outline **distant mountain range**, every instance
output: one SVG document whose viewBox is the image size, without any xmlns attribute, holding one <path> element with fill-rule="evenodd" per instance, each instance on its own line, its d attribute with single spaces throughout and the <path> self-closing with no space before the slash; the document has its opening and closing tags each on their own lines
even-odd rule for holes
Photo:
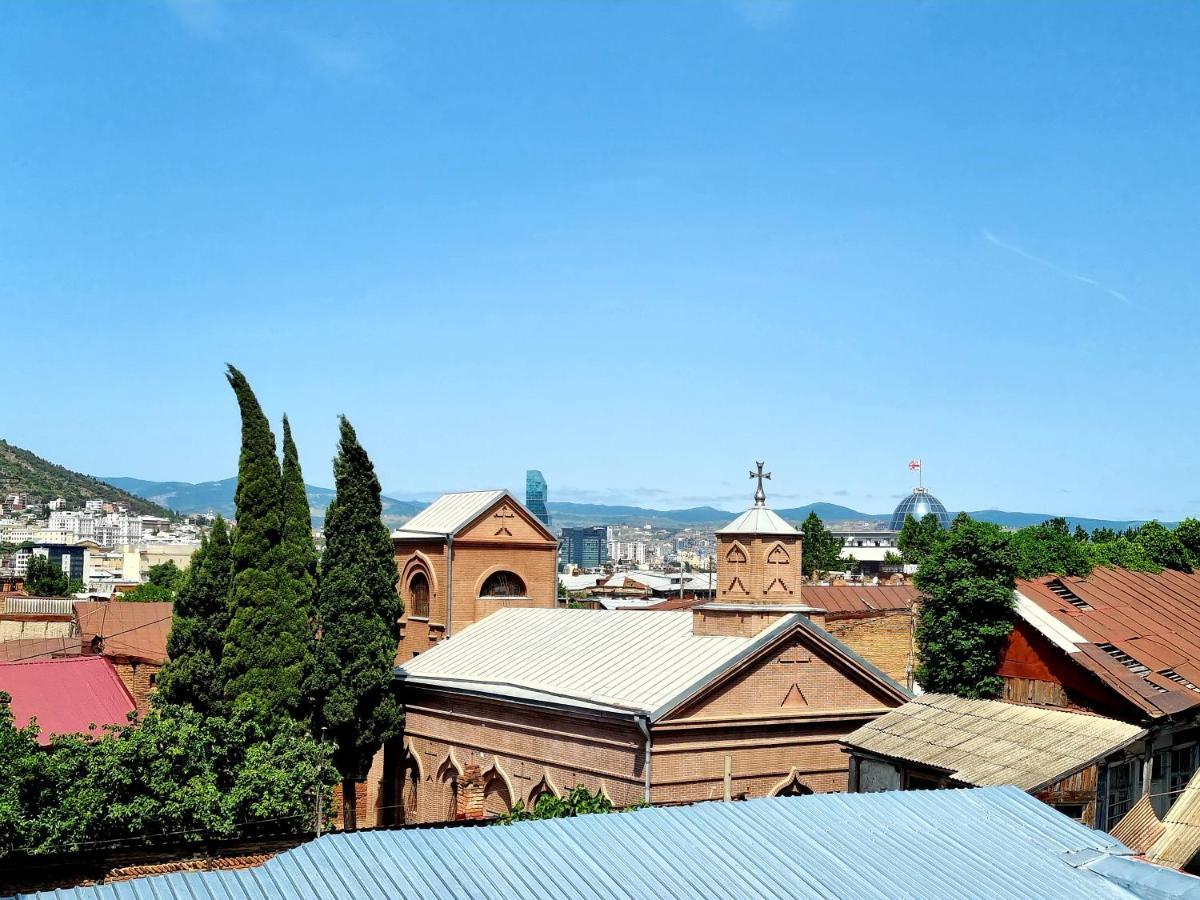
<svg viewBox="0 0 1200 900">
<path fill-rule="evenodd" d="M 237 477 L 201 483 L 173 482 L 157 482 L 128 477 L 111 477 L 103 481 L 184 514 L 219 513 L 228 518 L 234 517 L 234 498 L 237 482 Z M 410 518 L 429 504 L 383 497 L 383 516 L 385 523 L 393 527 Z M 305 484 L 314 526 L 319 527 L 323 521 L 325 510 L 336 494 L 333 489 Z"/>
<path fill-rule="evenodd" d="M 605 525 L 644 525 L 668 529 L 718 527 L 733 519 L 737 513 L 706 506 L 672 510 L 659 510 L 634 506 L 563 502 L 552 502 L 548 504 L 554 526 Z M 233 517 L 236 478 L 194 484 L 185 482 L 157 482 L 128 477 L 109 477 L 101 480 L 130 493 L 183 514 L 217 512 L 227 517 Z M 799 523 L 813 511 L 826 523 L 887 526 L 891 513 L 867 513 L 836 504 L 819 502 L 803 506 L 776 510 L 788 522 Z M 968 512 L 973 518 L 1013 528 L 1036 524 L 1051 518 L 1052 514 L 1013 512 L 991 509 Z M 428 506 L 426 502 L 385 497 L 383 501 L 385 523 L 394 528 Z M 323 520 L 325 509 L 336 493 L 331 489 L 306 484 L 314 524 L 319 527 Z M 1139 521 L 1098 519 L 1067 516 L 1070 526 L 1080 525 L 1089 531 L 1099 527 L 1122 529 L 1138 525 Z"/>
</svg>

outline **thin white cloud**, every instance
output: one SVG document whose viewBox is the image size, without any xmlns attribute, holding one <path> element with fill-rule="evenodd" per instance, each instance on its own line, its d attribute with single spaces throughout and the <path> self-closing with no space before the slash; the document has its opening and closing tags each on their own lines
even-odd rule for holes
<svg viewBox="0 0 1200 900">
<path fill-rule="evenodd" d="M 753 28 L 762 29 L 773 27 L 789 19 L 794 11 L 795 7 L 793 0 L 734 0 L 733 7 L 741 19 Z"/>
<path fill-rule="evenodd" d="M 1052 261 L 1036 255 L 1020 247 L 1002 240 L 989 231 L 984 229 L 983 236 L 986 241 L 999 248 L 1015 254 L 1025 259 L 1047 268 L 1067 278 L 1092 287 L 1114 298 L 1131 307 L 1135 305 L 1131 299 L 1123 293 L 1107 286 L 1087 275 L 1066 268 Z"/>
</svg>

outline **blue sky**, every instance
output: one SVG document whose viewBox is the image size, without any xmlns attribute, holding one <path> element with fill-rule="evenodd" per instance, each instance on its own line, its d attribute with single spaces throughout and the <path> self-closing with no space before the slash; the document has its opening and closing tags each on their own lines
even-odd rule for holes
<svg viewBox="0 0 1200 900">
<path fill-rule="evenodd" d="M 400 497 L 469 487 L 521 486 L 527 465 L 544 470 L 554 499 L 739 507 L 750 501 L 749 464 L 767 459 L 777 506 L 822 499 L 881 512 L 911 485 L 906 460 L 924 458 L 928 483 L 949 506 L 1171 519 L 1200 512 L 1198 389 L 1200 247 L 1200 5 L 1172 3 L 484 3 L 10 3 L 0 11 L 0 300 L 7 341 L 5 438 L 90 474 L 201 481 L 234 473 L 238 418 L 221 370 L 227 360 L 246 371 L 271 416 L 291 415 L 309 482 L 329 484 L 338 412 L 351 416 L 389 491 Z"/>
</svg>

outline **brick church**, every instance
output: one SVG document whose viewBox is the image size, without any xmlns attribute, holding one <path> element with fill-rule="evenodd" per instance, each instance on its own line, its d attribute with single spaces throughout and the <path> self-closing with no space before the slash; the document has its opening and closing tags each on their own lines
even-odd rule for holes
<svg viewBox="0 0 1200 900">
<path fill-rule="evenodd" d="M 766 506 L 761 468 L 754 505 L 718 532 L 717 595 L 711 603 L 680 611 L 614 611 L 555 608 L 552 538 L 515 500 L 501 495 L 430 523 L 413 519 L 396 543 L 408 611 L 396 683 L 406 710 L 405 733 L 386 747 L 380 807 L 386 822 L 427 822 L 501 814 L 518 802 L 533 804 L 542 793 L 562 794 L 578 784 L 605 794 L 617 805 L 647 802 L 658 804 L 846 790 L 848 767 L 839 739 L 910 698 L 905 689 L 825 631 L 823 610 L 804 605 L 800 595 L 801 535 Z M 475 552 L 495 551 L 496 557 L 462 563 L 463 546 Z M 429 583 L 429 613 L 413 604 L 425 591 L 418 573 Z M 488 587 L 497 572 L 521 579 L 494 589 Z"/>
</svg>

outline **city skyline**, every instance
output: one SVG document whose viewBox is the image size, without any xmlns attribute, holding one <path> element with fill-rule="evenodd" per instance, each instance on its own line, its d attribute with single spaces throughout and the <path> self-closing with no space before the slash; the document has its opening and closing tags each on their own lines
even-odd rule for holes
<svg viewBox="0 0 1200 900">
<path fill-rule="evenodd" d="M 760 0 L 707 4 L 336 4 L 265 5 L 193 1 L 158 4 L 13 4 L 0 37 L 0 197 L 0 298 L 12 334 L 56 340 L 56 354 L 28 353 L 8 374 L 13 406 L 3 437 L 58 463 L 90 474 L 199 482 L 232 476 L 238 448 L 237 409 L 221 375 L 227 360 L 244 369 L 276 428 L 288 412 L 309 483 L 330 486 L 339 412 L 349 415 L 393 497 L 501 485 L 521 496 L 522 472 L 540 467 L 556 500 L 738 510 L 752 497 L 740 473 L 764 457 L 777 473 L 767 502 L 780 507 L 821 500 L 884 513 L 911 487 L 903 463 L 923 457 L 929 486 L 951 509 L 995 507 L 1108 518 L 1177 520 L 1200 512 L 1199 426 L 1184 404 L 1200 387 L 1192 349 L 1199 324 L 1195 149 L 1200 8 L 1143 4 L 1033 5 L 1015 17 L 1007 4 L 805 4 Z M 80 392 L 93 373 L 117 364 L 102 430 Z"/>
</svg>

